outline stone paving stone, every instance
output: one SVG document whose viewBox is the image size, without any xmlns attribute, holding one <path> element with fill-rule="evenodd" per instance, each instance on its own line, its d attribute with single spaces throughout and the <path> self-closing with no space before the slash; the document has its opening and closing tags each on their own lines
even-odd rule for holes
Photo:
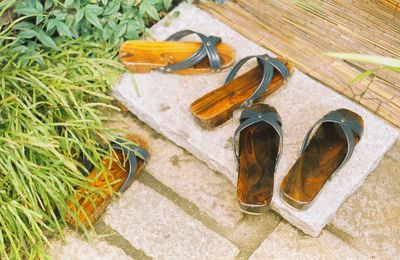
<svg viewBox="0 0 400 260">
<path fill-rule="evenodd" d="M 149 143 L 151 154 L 150 162 L 146 166 L 146 171 L 177 193 L 182 197 L 187 199 L 196 205 L 203 212 L 214 219 L 221 225 L 227 228 L 233 228 L 243 216 L 237 206 L 235 197 L 236 191 L 235 187 L 223 176 L 209 169 L 206 165 L 184 150 L 163 137 L 131 115 L 124 115 L 121 113 L 115 113 L 110 117 L 115 120 L 110 125 L 136 134 L 145 139 Z"/>
<path fill-rule="evenodd" d="M 239 251 L 232 243 L 210 230 L 201 223 L 184 212 L 173 203 L 150 188 L 145 186 L 139 182 L 135 182 L 118 201 L 110 205 L 105 216 L 104 221 L 131 243 L 134 247 L 143 250 L 149 256 L 158 259 L 234 259 Z"/>
<path fill-rule="evenodd" d="M 267 99 L 267 102 L 277 108 L 283 120 L 284 140 L 283 154 L 276 173 L 274 198 L 271 206 L 287 220 L 308 234 L 317 236 L 324 226 L 331 220 L 342 203 L 361 185 L 363 180 L 375 167 L 386 151 L 392 146 L 398 135 L 398 131 L 381 120 L 370 112 L 300 72 L 296 71 L 286 86 Z M 127 74 L 116 86 L 114 94 L 128 109 L 156 130 L 206 163 L 211 168 L 225 175 L 234 183 L 236 182 L 236 164 L 232 149 L 232 136 L 238 124 L 238 120 L 232 120 L 212 131 L 203 130 L 194 121 L 189 111 L 191 102 L 222 84 L 228 72 L 209 75 L 182 76 L 155 72 L 144 74 L 134 74 L 140 93 L 139 97 L 132 84 L 131 75 Z M 314 123 L 328 112 L 340 108 L 347 108 L 361 114 L 365 123 L 365 132 L 351 159 L 331 181 L 326 184 L 323 191 L 310 208 L 303 211 L 294 210 L 281 201 L 278 194 L 281 181 L 295 161 L 305 134 Z M 192 5 L 182 4 L 176 9 L 180 11 L 180 16 L 172 20 L 169 27 L 162 20 L 152 28 L 153 38 L 164 39 L 174 32 L 184 29 L 194 29 L 209 34 L 221 36 L 224 42 L 231 44 L 237 51 L 237 60 L 244 56 L 268 52 L 267 50 L 250 41 L 210 15 Z"/>
<path fill-rule="evenodd" d="M 368 258 L 329 232 L 324 230 L 318 238 L 313 238 L 306 235 L 289 224 L 287 223 L 281 222 L 270 236 L 268 236 L 255 252 L 251 255 L 250 260 L 279 259 L 359 259 L 366 259 Z"/>
<path fill-rule="evenodd" d="M 400 226 L 399 222 L 400 216 L 400 162 L 386 155 L 376 170 L 368 176 L 363 186 L 342 206 L 333 220 L 331 224 L 343 231 L 350 237 L 349 242 L 361 251 L 368 255 L 377 259 L 398 259 L 400 255 Z"/>
<path fill-rule="evenodd" d="M 99 260 L 120 259 L 118 260 L 133 259 L 126 255 L 122 249 L 110 245 L 104 241 L 95 240 L 88 242 L 86 238 L 82 237 L 71 231 L 67 231 L 66 241 L 62 241 L 58 240 L 51 241 L 51 245 L 49 249 L 49 252 L 51 259 L 70 260 L 90 260 L 94 259 Z"/>
<path fill-rule="evenodd" d="M 282 218 L 277 214 L 271 210 L 265 214 L 259 215 L 246 215 L 238 224 L 234 229 L 230 230 L 230 233 L 226 235 L 228 239 L 238 245 L 240 249 L 240 254 L 238 255 L 238 259 L 247 259 L 258 247 L 266 237 L 273 232 L 276 227 L 280 222 Z"/>
<path fill-rule="evenodd" d="M 388 155 L 395 159 L 395 160 L 400 161 L 400 139 L 398 139 L 396 143 L 393 146 L 388 152 Z"/>
</svg>

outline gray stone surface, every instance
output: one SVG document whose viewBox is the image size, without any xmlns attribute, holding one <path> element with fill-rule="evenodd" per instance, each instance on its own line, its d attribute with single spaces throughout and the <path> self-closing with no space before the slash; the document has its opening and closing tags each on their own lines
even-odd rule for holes
<svg viewBox="0 0 400 260">
<path fill-rule="evenodd" d="M 359 259 L 368 259 L 368 258 L 329 232 L 324 230 L 318 238 L 314 238 L 310 237 L 288 224 L 281 222 L 274 231 L 259 247 L 250 258 L 250 260 L 279 259 Z"/>
<path fill-rule="evenodd" d="M 51 245 L 49 249 L 49 254 L 51 259 L 70 260 L 93 260 L 91 259 L 102 260 L 116 259 L 125 260 L 132 259 L 125 254 L 122 249 L 116 247 L 108 244 L 107 242 L 103 241 L 96 240 L 96 239 L 89 242 L 86 238 L 79 235 L 72 231 L 68 231 L 66 235 L 66 241 L 56 240 L 51 241 Z"/>
<path fill-rule="evenodd" d="M 400 215 L 400 161 L 394 159 L 389 156 L 385 156 L 376 170 L 368 176 L 363 186 L 350 198 L 346 202 L 340 209 L 332 222 L 333 225 L 347 234 L 348 242 L 369 256 L 378 259 L 398 259 L 400 255 L 400 227 L 399 223 Z"/>
<path fill-rule="evenodd" d="M 368 111 L 329 89 L 297 70 L 286 86 L 265 101 L 276 107 L 283 120 L 284 138 L 284 151 L 276 173 L 275 190 L 272 207 L 286 219 L 308 234 L 316 236 L 333 217 L 339 207 L 362 183 L 364 179 L 375 167 L 382 156 L 396 140 L 399 132 Z M 134 79 L 139 87 L 140 95 L 135 91 L 130 74 L 126 74 L 116 86 L 114 92 L 115 97 L 128 107 L 128 109 L 153 128 L 204 161 L 210 167 L 222 173 L 235 183 L 237 174 L 235 161 L 232 150 L 231 139 L 239 120 L 231 120 L 219 128 L 209 131 L 201 129 L 194 121 L 189 111 L 191 102 L 222 84 L 227 73 L 208 75 L 183 76 L 157 73 L 135 74 Z M 339 108 L 348 108 L 360 114 L 365 120 L 365 133 L 348 164 L 327 184 L 319 197 L 309 209 L 304 211 L 297 211 L 282 203 L 278 195 L 278 188 L 282 179 L 296 159 L 304 135 L 314 122 L 330 111 Z M 162 20 L 152 28 L 152 35 L 157 39 L 163 39 L 174 32 L 184 29 L 194 29 L 209 34 L 221 36 L 224 42 L 231 44 L 237 51 L 237 60 L 251 54 L 261 54 L 268 51 L 240 35 L 210 15 L 193 6 L 182 4 L 177 8 L 181 15 L 172 21 L 170 26 L 165 26 Z"/>
<path fill-rule="evenodd" d="M 147 255 L 159 259 L 234 259 L 239 251 L 232 243 L 210 230 L 201 223 L 185 213 L 182 209 L 178 208 L 175 204 L 148 187 L 142 184 L 135 182 L 125 193 L 120 200 L 110 205 L 105 216 L 104 221 L 123 236 L 136 248 L 142 249 Z"/>
<path fill-rule="evenodd" d="M 110 125 L 138 135 L 146 140 L 150 147 L 151 157 L 149 162 L 146 166 L 146 171 L 177 193 L 182 197 L 187 199 L 196 205 L 203 212 L 217 221 L 218 223 L 227 228 L 233 228 L 242 217 L 242 213 L 238 209 L 235 198 L 236 190 L 234 186 L 223 176 L 211 170 L 202 162 L 181 148 L 172 143 L 132 116 L 119 113 L 115 113 L 110 117 L 114 120 Z"/>
</svg>

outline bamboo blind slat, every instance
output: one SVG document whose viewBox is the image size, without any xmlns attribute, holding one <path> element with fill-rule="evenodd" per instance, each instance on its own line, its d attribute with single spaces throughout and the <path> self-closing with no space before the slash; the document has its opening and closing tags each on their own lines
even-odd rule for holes
<svg viewBox="0 0 400 260">
<path fill-rule="evenodd" d="M 380 55 L 400 58 L 400 4 L 398 0 L 337 0 L 323 1 L 301 0 L 238 0 L 227 1 L 222 5 L 211 3 L 199 3 L 200 7 L 212 13 L 220 19 L 247 37 L 272 51 L 293 61 L 298 69 L 322 82 L 337 91 L 359 103 L 395 125 L 400 127 L 400 74 L 387 70 L 380 70 L 375 74 L 353 85 L 348 84 L 352 79 L 365 70 L 377 68 L 376 65 L 350 61 L 337 60 L 326 56 L 323 52 L 345 52 Z"/>
</svg>

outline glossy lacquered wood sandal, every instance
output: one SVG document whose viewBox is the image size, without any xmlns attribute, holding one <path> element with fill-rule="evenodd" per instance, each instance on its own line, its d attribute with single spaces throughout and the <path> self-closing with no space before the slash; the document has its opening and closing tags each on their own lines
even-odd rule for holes
<svg viewBox="0 0 400 260">
<path fill-rule="evenodd" d="M 221 42 L 221 38 L 214 36 L 207 36 L 201 33 L 189 30 L 183 30 L 172 35 L 164 41 L 157 42 L 137 40 L 127 41 L 122 44 L 119 51 L 119 57 L 121 62 L 126 66 L 129 71 L 138 73 L 149 72 L 155 70 L 168 73 L 187 74 L 201 74 L 206 73 L 219 72 L 227 69 L 233 65 L 235 60 L 235 53 L 233 48 L 229 45 Z M 190 34 L 195 34 L 200 38 L 201 42 L 185 41 L 177 41 Z"/>
<path fill-rule="evenodd" d="M 86 169 L 83 173 L 88 172 L 87 178 L 91 180 L 88 184 L 89 188 L 80 186 L 76 188 L 75 197 L 75 202 L 73 199 L 67 204 L 71 212 L 65 216 L 66 222 L 77 228 L 81 228 L 81 222 L 86 228 L 94 226 L 104 213 L 106 207 L 111 201 L 113 197 L 117 192 L 122 193 L 128 188 L 141 172 L 149 157 L 146 143 L 135 136 L 127 136 L 126 139 L 134 143 L 128 143 L 122 140 L 118 140 L 112 143 L 113 155 L 109 158 L 104 158 L 102 163 L 105 170 L 96 169 L 84 156 L 82 164 Z"/>
<path fill-rule="evenodd" d="M 254 104 L 243 111 L 240 118 L 240 124 L 235 133 L 234 137 L 235 143 L 234 148 L 239 167 L 237 186 L 237 197 L 239 206 L 242 211 L 251 214 L 258 214 L 265 213 L 268 209 L 273 195 L 273 191 L 275 170 L 281 154 L 282 148 L 282 138 L 281 119 L 274 108 L 264 104 Z"/>
<path fill-rule="evenodd" d="M 247 106 L 270 95 L 281 87 L 289 78 L 293 72 L 294 68 L 290 62 L 282 58 L 273 58 L 264 53 L 264 55 L 248 56 L 239 61 L 232 69 L 228 75 L 223 86 L 201 97 L 192 103 L 190 109 L 196 121 L 203 127 L 207 129 L 219 126 L 231 118 L 234 110 L 238 108 Z M 252 58 L 256 58 L 258 62 L 258 66 L 241 75 L 236 78 L 235 77 L 241 67 Z"/>
<path fill-rule="evenodd" d="M 358 114 L 346 109 L 341 109 L 331 112 L 315 123 L 305 136 L 300 156 L 284 178 L 281 184 L 280 191 L 280 195 L 283 200 L 291 206 L 297 209 L 304 210 L 308 208 L 320 193 L 327 181 L 335 175 L 346 163 L 351 157 L 355 147 L 362 137 L 363 131 L 363 120 Z"/>
</svg>

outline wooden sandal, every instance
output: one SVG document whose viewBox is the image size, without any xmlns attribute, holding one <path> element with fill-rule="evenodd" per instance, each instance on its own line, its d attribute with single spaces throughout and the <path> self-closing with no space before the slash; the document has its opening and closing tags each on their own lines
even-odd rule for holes
<svg viewBox="0 0 400 260">
<path fill-rule="evenodd" d="M 235 143 L 234 148 L 239 167 L 237 187 L 237 196 L 239 207 L 242 211 L 251 214 L 258 214 L 265 213 L 267 210 L 273 195 L 274 177 L 276 167 L 279 160 L 282 149 L 282 138 L 281 119 L 274 108 L 264 104 L 255 104 L 242 112 L 240 119 L 240 124 L 235 133 L 234 137 Z"/>
<path fill-rule="evenodd" d="M 226 79 L 225 84 L 221 87 L 209 93 L 198 99 L 191 104 L 191 111 L 198 123 L 203 127 L 207 129 L 219 126 L 231 118 L 234 110 L 238 108 L 247 106 L 270 95 L 282 86 L 286 82 L 293 72 L 294 68 L 292 64 L 282 58 L 274 58 L 270 57 L 266 54 L 262 55 L 250 56 L 244 58 L 237 63 L 233 68 Z M 234 79 L 240 68 L 251 58 L 256 58 L 258 62 L 258 66 L 252 69 L 240 76 Z"/>
<path fill-rule="evenodd" d="M 115 193 L 122 193 L 128 188 L 141 172 L 149 157 L 149 153 L 145 150 L 146 144 L 136 137 L 130 136 L 127 138 L 138 145 L 128 144 L 122 140 L 118 140 L 112 143 L 113 152 L 112 159 L 108 158 L 104 158 L 102 162 L 106 170 L 99 175 L 99 170 L 94 168 L 92 164 L 85 158 L 82 163 L 89 173 L 86 178 L 96 180 L 87 186 L 94 188 L 89 191 L 86 187 L 77 187 L 76 192 L 74 195 L 78 204 L 77 205 L 71 201 L 67 205 L 73 214 L 66 214 L 65 221 L 78 228 L 78 224 L 77 217 L 86 228 L 94 226 L 104 213 L 107 205 L 109 204 Z M 98 190 L 93 189 L 98 188 Z"/>
<path fill-rule="evenodd" d="M 221 42 L 221 38 L 214 36 L 205 36 L 204 34 L 189 30 L 183 30 L 172 35 L 164 41 L 158 42 L 142 41 L 138 40 L 125 42 L 120 46 L 119 57 L 122 63 L 132 72 L 140 73 L 147 72 L 154 70 L 170 73 L 185 74 L 200 74 L 214 72 L 219 72 L 227 69 L 234 64 L 235 53 L 232 47 Z M 201 40 L 201 42 L 178 42 L 178 40 L 190 34 L 196 34 Z"/>
<path fill-rule="evenodd" d="M 356 144 L 358 143 L 362 136 L 363 130 L 363 119 L 357 114 L 346 109 L 338 109 L 340 110 L 332 111 L 316 122 L 306 135 L 301 150 L 301 155 L 282 181 L 280 189 L 280 195 L 283 200 L 294 208 L 303 210 L 308 208 L 315 199 L 322 189 L 327 181 L 335 175 L 346 163 L 352 155 Z"/>
</svg>

